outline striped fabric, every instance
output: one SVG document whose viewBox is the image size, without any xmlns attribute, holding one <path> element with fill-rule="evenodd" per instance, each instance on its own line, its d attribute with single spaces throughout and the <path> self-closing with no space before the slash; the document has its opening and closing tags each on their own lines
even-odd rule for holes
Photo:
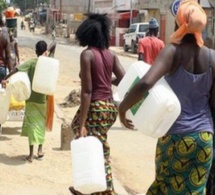
<svg viewBox="0 0 215 195">
<path fill-rule="evenodd" d="M 91 135 L 95 136 L 101 141 L 103 145 L 105 162 L 106 171 L 107 175 L 106 174 L 107 186 L 108 186 L 106 191 L 102 192 L 97 192 L 90 195 L 115 195 L 112 179 L 112 175 L 110 163 L 110 148 L 108 143 L 107 142 L 107 133 L 110 128 L 114 123 L 116 121 L 117 115 L 117 109 L 115 105 L 112 100 L 106 100 L 104 101 L 96 101 L 91 103 L 88 114 L 87 120 L 85 126 L 88 130 L 88 134 Z M 79 108 L 74 118 L 71 126 L 76 138 L 80 137 L 79 136 L 79 126 L 80 108 Z"/>
</svg>

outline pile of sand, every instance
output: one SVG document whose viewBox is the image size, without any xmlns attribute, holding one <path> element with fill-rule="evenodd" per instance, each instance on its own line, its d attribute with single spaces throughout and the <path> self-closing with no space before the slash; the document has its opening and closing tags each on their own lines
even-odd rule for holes
<svg viewBox="0 0 215 195">
<path fill-rule="evenodd" d="M 70 107 L 74 107 L 80 105 L 80 90 L 72 90 L 69 94 L 65 99 L 65 102 L 59 104 L 60 107 L 65 108 Z"/>
</svg>

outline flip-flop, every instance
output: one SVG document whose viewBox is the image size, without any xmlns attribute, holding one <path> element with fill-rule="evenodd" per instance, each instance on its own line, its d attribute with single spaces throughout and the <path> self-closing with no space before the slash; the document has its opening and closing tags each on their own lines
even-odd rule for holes
<svg viewBox="0 0 215 195">
<path fill-rule="evenodd" d="M 74 189 L 74 187 L 69 187 L 69 191 L 74 195 L 84 195 Z"/>
<path fill-rule="evenodd" d="M 32 163 L 34 161 L 27 158 L 29 157 L 24 157 L 26 158 L 22 159 L 28 163 Z"/>
<path fill-rule="evenodd" d="M 36 158 L 38 160 L 42 160 L 44 158 L 44 154 L 40 155 L 38 154 Z"/>
</svg>

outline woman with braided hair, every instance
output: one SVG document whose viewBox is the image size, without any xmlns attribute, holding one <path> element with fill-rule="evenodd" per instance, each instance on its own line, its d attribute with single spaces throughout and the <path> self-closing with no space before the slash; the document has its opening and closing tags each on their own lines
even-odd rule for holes
<svg viewBox="0 0 215 195">
<path fill-rule="evenodd" d="M 114 123 L 117 117 L 117 108 L 113 101 L 111 86 L 111 84 L 117 85 L 124 76 L 125 72 L 119 61 L 118 57 L 113 52 L 109 50 L 109 46 L 111 22 L 110 21 L 106 14 L 88 14 L 88 18 L 78 27 L 76 34 L 76 38 L 83 47 L 87 46 L 88 47 L 82 51 L 80 58 L 80 67 L 81 89 L 81 104 L 74 118 L 71 126 L 76 138 L 83 137 L 91 135 L 97 137 L 103 145 L 105 163 L 106 173 L 107 187 L 106 191 L 93 193 L 93 195 L 115 195 L 112 179 L 110 160 L 110 150 L 109 145 L 107 142 L 107 132 Z M 81 193 L 77 191 L 72 187 L 68 188 L 73 195 L 81 195 Z M 116 76 L 113 80 L 112 73 Z"/>
</svg>

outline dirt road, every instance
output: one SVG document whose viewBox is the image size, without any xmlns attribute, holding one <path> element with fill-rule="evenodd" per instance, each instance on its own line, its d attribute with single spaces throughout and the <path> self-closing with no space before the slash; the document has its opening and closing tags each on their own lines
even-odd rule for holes
<svg viewBox="0 0 215 195">
<path fill-rule="evenodd" d="M 29 152 L 28 145 L 28 140 L 24 137 L 20 136 L 22 122 L 6 122 L 3 126 L 3 131 L 0 137 L 0 195 L 21 195 L 25 194 L 38 195 L 69 195 L 68 186 L 72 185 L 71 172 L 71 158 L 70 151 L 64 151 L 60 150 L 61 136 L 60 137 L 62 120 L 55 114 L 55 120 L 53 132 L 46 134 L 46 142 L 44 146 L 45 156 L 42 162 L 35 159 L 31 164 L 25 162 L 23 159 Z M 134 195 L 145 192 L 152 181 L 154 177 L 154 157 L 156 140 L 145 136 L 141 133 L 137 131 L 128 131 L 121 127 L 118 120 L 109 133 L 109 141 L 111 148 L 111 156 L 114 175 L 120 182 L 127 191 L 129 195 Z M 73 52 L 70 56 L 70 62 L 68 56 L 69 54 L 67 50 L 70 46 L 59 44 L 56 53 L 56 57 L 61 61 L 61 66 L 57 90 L 55 96 L 56 103 L 63 103 L 65 97 L 74 89 L 80 89 L 80 83 L 78 78 L 79 66 L 79 54 L 74 54 L 76 50 L 80 50 L 80 48 L 74 48 Z M 20 39 L 19 43 L 20 47 L 21 60 L 25 60 L 34 55 L 34 46 L 30 47 L 22 43 L 24 38 L 24 34 Z M 61 110 L 66 118 L 72 119 L 77 108 L 65 108 Z M 34 40 L 43 38 L 37 35 Z M 121 59 L 123 61 L 128 61 L 131 59 Z"/>
</svg>

